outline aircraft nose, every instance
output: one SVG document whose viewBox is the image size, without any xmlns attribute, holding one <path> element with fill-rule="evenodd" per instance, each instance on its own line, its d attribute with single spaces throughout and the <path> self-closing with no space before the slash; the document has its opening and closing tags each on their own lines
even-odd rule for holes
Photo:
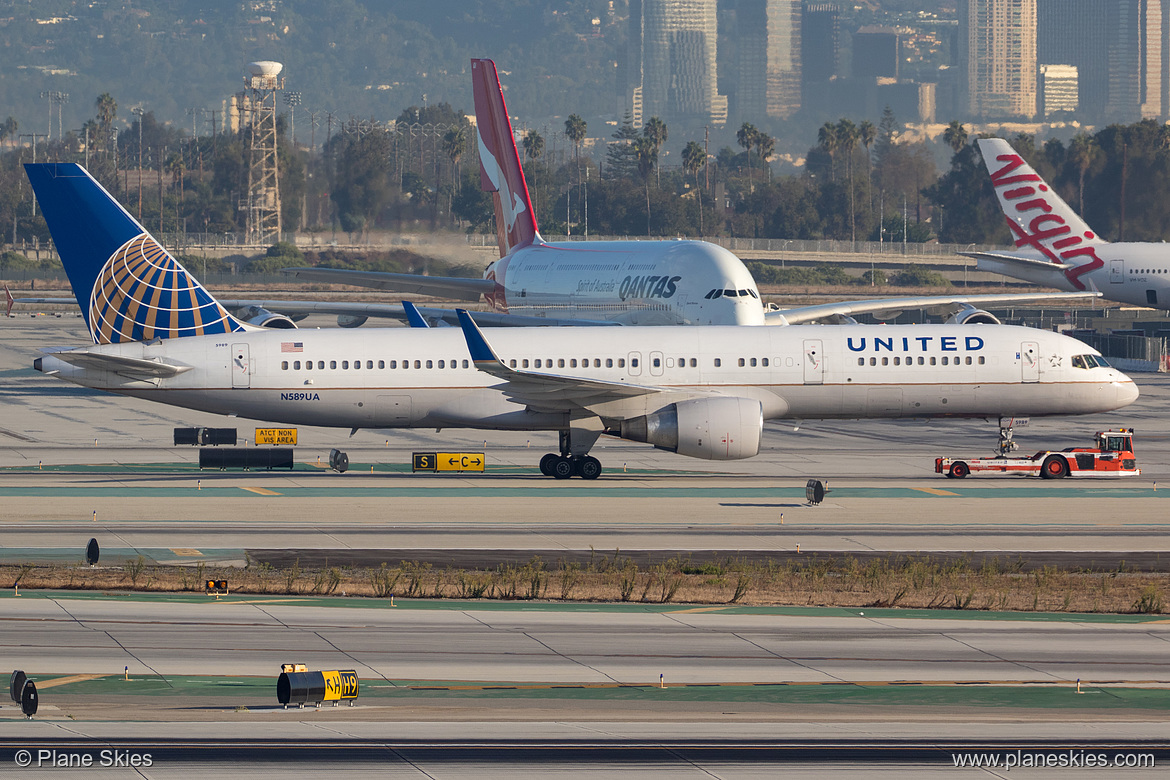
<svg viewBox="0 0 1170 780">
<path fill-rule="evenodd" d="M 1132 380 L 1127 379 L 1117 383 L 1117 400 L 1120 406 L 1127 406 L 1135 402 L 1138 398 L 1140 394 L 1138 387 Z"/>
</svg>

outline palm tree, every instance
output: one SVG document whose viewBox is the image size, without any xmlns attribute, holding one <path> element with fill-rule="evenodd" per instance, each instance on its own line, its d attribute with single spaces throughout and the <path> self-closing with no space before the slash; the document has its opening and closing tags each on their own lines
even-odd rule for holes
<svg viewBox="0 0 1170 780">
<path fill-rule="evenodd" d="M 666 123 L 662 121 L 659 117 L 654 116 L 647 121 L 643 129 L 643 135 L 654 144 L 655 154 L 656 187 L 660 185 L 660 173 L 659 173 L 657 156 L 668 137 L 668 129 Z"/>
<path fill-rule="evenodd" d="M 108 150 L 106 145 L 108 141 L 111 127 L 117 115 L 117 102 L 107 91 L 96 98 L 95 102 L 95 106 L 97 110 L 97 116 L 102 132 L 101 136 L 103 148 Z"/>
<path fill-rule="evenodd" d="M 177 181 L 180 188 L 180 203 L 184 200 L 184 182 L 185 162 L 181 152 L 177 152 L 169 156 L 166 162 L 166 170 L 171 175 L 172 185 Z"/>
<path fill-rule="evenodd" d="M 839 145 L 838 130 L 837 126 L 830 122 L 826 122 L 818 131 L 818 144 L 830 157 L 830 177 L 831 181 L 835 181 L 835 155 Z"/>
<path fill-rule="evenodd" d="M 1096 141 L 1086 133 L 1080 133 L 1071 140 L 1068 149 L 1068 158 L 1079 171 L 1079 213 L 1084 216 L 1084 185 L 1086 173 L 1093 163 L 1097 154 L 1097 148 Z"/>
<path fill-rule="evenodd" d="M 581 187 L 580 150 L 581 144 L 586 136 L 587 130 L 587 123 L 583 118 L 576 114 L 571 114 L 565 122 L 565 135 L 574 143 L 574 156 L 577 172 L 577 186 Z M 567 196 L 567 212 L 568 210 L 568 204 L 571 199 Z M 572 185 L 570 182 L 570 192 Z"/>
<path fill-rule="evenodd" d="M 442 139 L 442 149 L 451 162 L 451 167 L 449 201 L 449 214 L 451 213 L 453 196 L 458 176 L 458 168 L 461 157 L 466 152 L 467 142 L 465 126 L 461 124 L 450 128 Z"/>
<path fill-rule="evenodd" d="M 758 132 L 755 144 L 757 148 L 758 155 L 761 160 L 762 167 L 775 153 L 775 140 L 776 139 L 762 132 Z M 770 174 L 771 170 L 769 165 L 767 168 L 770 182 Z"/>
<path fill-rule="evenodd" d="M 644 181 L 646 197 L 647 229 L 647 236 L 651 234 L 650 221 L 650 202 L 649 187 L 650 173 L 656 169 L 658 154 L 657 148 L 651 138 L 644 136 L 633 143 L 637 160 L 638 172 Z"/>
<path fill-rule="evenodd" d="M 689 141 L 682 151 L 683 168 L 695 178 L 695 190 L 699 205 L 700 229 L 700 235 L 703 235 L 703 221 L 702 198 L 703 194 L 698 184 L 697 173 L 706 163 L 706 154 L 703 148 L 695 141 Z"/>
<path fill-rule="evenodd" d="M 849 180 L 850 198 L 850 208 L 851 242 L 856 243 L 856 225 L 855 192 L 853 174 L 853 162 L 854 152 L 860 136 L 859 130 L 852 121 L 842 118 L 837 125 L 837 136 L 839 144 L 847 153 L 847 167 Z"/>
<path fill-rule="evenodd" d="M 948 144 L 956 155 L 967 144 L 968 138 L 968 133 L 965 127 L 957 120 L 952 120 L 944 131 L 943 137 L 944 142 Z"/>
<path fill-rule="evenodd" d="M 870 210 L 872 211 L 873 204 L 872 179 L 872 158 L 870 152 L 870 148 L 876 139 L 877 135 L 877 128 L 868 120 L 863 120 L 858 128 L 859 139 L 866 151 L 867 173 L 867 188 L 870 194 Z"/>
<path fill-rule="evenodd" d="M 737 143 L 747 151 L 747 158 L 749 170 L 749 178 L 750 190 L 754 193 L 754 182 L 752 174 L 751 161 L 750 152 L 759 137 L 759 132 L 752 123 L 745 122 L 736 133 Z"/>
<path fill-rule="evenodd" d="M 529 130 L 523 137 L 522 143 L 526 157 L 531 157 L 535 166 L 538 159 L 542 156 L 545 146 L 544 138 L 534 130 Z M 536 211 L 538 206 L 539 196 L 534 197 L 533 209 Z"/>
</svg>

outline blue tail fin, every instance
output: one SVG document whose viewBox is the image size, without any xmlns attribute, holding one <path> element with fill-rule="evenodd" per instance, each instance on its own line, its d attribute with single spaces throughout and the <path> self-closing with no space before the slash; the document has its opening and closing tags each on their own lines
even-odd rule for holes
<svg viewBox="0 0 1170 780">
<path fill-rule="evenodd" d="M 26 171 L 94 341 L 100 344 L 244 331 L 246 327 L 231 315 L 80 165 L 69 163 L 25 164 Z"/>
</svg>

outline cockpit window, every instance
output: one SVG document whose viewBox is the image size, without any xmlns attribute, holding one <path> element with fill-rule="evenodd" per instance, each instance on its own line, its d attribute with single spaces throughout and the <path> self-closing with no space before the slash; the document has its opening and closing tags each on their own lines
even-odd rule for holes
<svg viewBox="0 0 1170 780">
<path fill-rule="evenodd" d="M 1103 356 L 1097 355 L 1089 356 L 1095 363 L 1097 367 L 1104 368 L 1110 368 L 1111 366 Z"/>
<path fill-rule="evenodd" d="M 716 289 L 709 292 L 705 297 L 707 299 L 714 299 L 718 298 L 722 296 L 723 290 L 719 289 Z"/>
<path fill-rule="evenodd" d="M 1084 369 L 1088 367 L 1085 361 L 1085 356 L 1077 355 L 1072 358 L 1072 367 L 1077 368 Z"/>
<path fill-rule="evenodd" d="M 742 289 L 738 291 L 739 296 L 744 297 L 749 297 L 749 293 L 747 289 Z"/>
<path fill-rule="evenodd" d="M 725 289 L 723 292 L 724 296 L 729 297 L 737 297 L 738 295 L 736 290 L 729 289 Z"/>
<path fill-rule="evenodd" d="M 749 291 L 747 292 L 754 298 L 759 299 L 759 295 L 758 294 L 754 289 L 747 290 Z"/>
<path fill-rule="evenodd" d="M 1080 355 L 1072 357 L 1072 367 L 1077 368 L 1090 369 L 1099 367 L 1104 368 L 1110 368 L 1109 364 L 1102 356 L 1096 355 Z"/>
</svg>

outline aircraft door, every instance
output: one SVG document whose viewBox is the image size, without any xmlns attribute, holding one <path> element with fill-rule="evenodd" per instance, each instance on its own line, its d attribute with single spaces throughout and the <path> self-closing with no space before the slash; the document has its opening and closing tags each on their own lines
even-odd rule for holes
<svg viewBox="0 0 1170 780">
<path fill-rule="evenodd" d="M 1124 274 L 1124 259 L 1115 259 L 1110 261 L 1109 281 L 1113 284 L 1119 284 L 1123 283 L 1125 279 Z"/>
<path fill-rule="evenodd" d="M 803 347 L 804 384 L 824 384 L 823 341 L 819 340 L 804 340 Z"/>
<path fill-rule="evenodd" d="M 1023 342 L 1021 346 L 1020 356 L 1022 369 L 1022 382 L 1039 382 L 1040 364 L 1040 358 L 1038 344 L 1035 342 Z"/>
<path fill-rule="evenodd" d="M 664 357 L 662 352 L 654 351 L 649 353 L 649 368 L 651 375 L 658 376 L 662 376 L 663 374 L 665 362 Z"/>
<path fill-rule="evenodd" d="M 233 388 L 246 388 L 250 387 L 250 356 L 248 344 L 232 344 L 232 384 Z"/>
<path fill-rule="evenodd" d="M 628 355 L 628 371 L 631 376 L 637 376 L 641 375 L 641 352 L 630 352 Z"/>
</svg>

